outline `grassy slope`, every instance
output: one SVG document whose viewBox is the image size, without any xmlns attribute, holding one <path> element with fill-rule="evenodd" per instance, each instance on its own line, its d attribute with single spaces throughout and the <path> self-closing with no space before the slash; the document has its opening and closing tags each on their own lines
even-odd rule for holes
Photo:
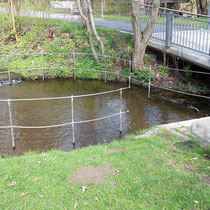
<svg viewBox="0 0 210 210">
<path fill-rule="evenodd" d="M 27 52 L 35 52 L 39 51 L 50 52 L 67 52 L 71 51 L 84 52 L 91 52 L 89 45 L 87 30 L 82 27 L 82 25 L 73 23 L 60 21 L 50 20 L 51 21 L 46 20 L 26 18 L 20 18 L 20 24 L 19 35 L 20 39 L 19 42 L 15 42 L 14 32 L 13 34 L 11 19 L 8 16 L 0 14 L 0 29 L 1 37 L 0 44 L 1 54 L 13 53 L 22 51 L 22 53 Z M 101 28 L 97 28 L 99 34 L 102 38 L 105 43 L 106 55 L 119 56 L 129 52 L 128 51 L 132 52 L 131 34 L 122 34 L 111 29 Z M 55 37 L 49 39 L 49 30 L 53 28 L 56 32 Z M 98 45 L 95 41 L 96 51 L 98 46 Z"/>
<path fill-rule="evenodd" d="M 38 154 L 30 153 L 18 158 L 12 158 L 0 159 L 0 208 L 3 209 L 50 209 L 73 209 L 75 203 L 78 203 L 77 209 L 181 209 L 208 209 L 210 202 L 210 189 L 208 185 L 200 180 L 204 174 L 209 175 L 209 171 L 210 163 L 204 157 L 205 153 L 209 155 L 209 150 L 202 149 L 197 143 L 188 142 L 184 142 L 177 137 L 164 132 L 163 134 L 158 134 L 149 138 L 134 140 L 135 135 L 128 136 L 122 141 L 115 141 L 108 145 L 90 147 L 81 149 L 67 153 L 55 151 L 52 151 L 45 154 Z M 119 173 L 110 174 L 102 184 L 84 184 L 87 188 L 86 192 L 82 194 L 82 189 L 83 183 L 71 183 L 67 180 L 75 171 L 84 166 L 97 166 L 109 163 L 113 169 L 118 169 Z M 120 153 L 107 154 L 106 151 L 109 148 L 122 148 L 124 152 Z M 13 186 L 8 186 L 13 182 L 17 183 Z M 22 193 L 30 192 L 23 197 Z M 38 177 L 38 181 L 33 180 Z M 191 160 L 196 157 L 199 159 Z M 94 200 L 97 196 L 98 201 Z"/>
<path fill-rule="evenodd" d="M 0 34 L 2 38 L 0 41 L 0 54 L 29 53 L 38 53 L 42 52 L 47 53 L 64 53 L 68 52 L 91 53 L 86 29 L 83 29 L 81 25 L 77 24 L 58 21 L 51 21 L 36 19 L 24 18 L 20 18 L 20 27 L 19 34 L 20 40 L 16 42 L 11 26 L 11 20 L 5 15 L 0 15 Z M 101 28 L 97 29 L 105 44 L 106 55 L 117 57 L 129 58 L 132 51 L 131 35 L 127 34 L 122 34 L 113 30 Z M 23 57 L 17 57 L 10 60 L 10 70 L 29 68 L 34 68 L 41 67 L 41 56 L 25 56 Z M 73 61 L 69 56 L 68 58 L 60 55 L 61 56 L 44 56 L 44 67 L 47 68 L 58 66 L 67 67 L 73 67 Z M 77 58 L 77 64 L 79 68 L 96 69 L 104 70 L 104 60 L 102 59 L 100 64 L 96 64 L 92 56 L 81 56 Z M 72 76 L 72 72 L 58 69 L 54 71 L 50 71 L 48 75 L 50 77 L 67 77 Z M 88 78 L 97 79 L 101 77 L 101 74 L 91 72 L 87 73 L 83 72 L 83 76 L 81 72 L 81 77 Z M 34 72 L 29 74 L 25 71 L 21 75 L 27 78 L 27 77 L 31 77 L 35 79 L 43 74 L 40 72 Z M 0 59 L 0 69 L 7 70 L 7 63 L 5 58 Z M 114 60 L 109 60 L 108 65 L 111 70 L 114 71 Z M 96 50 L 99 54 L 98 45 L 95 40 Z M 124 70 L 128 73 L 128 68 Z"/>
</svg>

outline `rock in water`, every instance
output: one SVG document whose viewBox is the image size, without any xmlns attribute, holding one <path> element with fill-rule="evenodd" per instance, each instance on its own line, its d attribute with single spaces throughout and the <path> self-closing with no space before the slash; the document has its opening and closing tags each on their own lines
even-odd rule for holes
<svg viewBox="0 0 210 210">
<path fill-rule="evenodd" d="M 11 82 L 11 84 L 9 80 L 1 80 L 0 83 L 0 87 L 8 85 L 12 85 L 10 84 L 15 85 L 16 85 L 22 82 L 23 81 L 19 78 L 17 79 L 12 79 Z"/>
</svg>

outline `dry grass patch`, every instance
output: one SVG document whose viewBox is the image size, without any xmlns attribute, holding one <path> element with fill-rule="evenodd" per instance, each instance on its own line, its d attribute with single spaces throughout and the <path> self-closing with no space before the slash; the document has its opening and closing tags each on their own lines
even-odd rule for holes
<svg viewBox="0 0 210 210">
<path fill-rule="evenodd" d="M 209 185 L 210 185 L 210 176 L 206 175 L 204 176 L 202 176 L 202 181 Z"/>
<path fill-rule="evenodd" d="M 71 182 L 75 182 L 75 183 L 79 182 L 86 183 L 97 183 L 95 184 L 101 183 L 106 180 L 105 179 L 106 175 L 107 175 L 114 172 L 114 170 L 109 166 L 111 165 L 102 165 L 97 167 L 89 166 L 80 168 L 79 170 L 74 173 L 74 175 L 69 178 L 70 183 Z"/>
<path fill-rule="evenodd" d="M 108 154 L 117 153 L 117 152 L 121 152 L 125 151 L 121 148 L 115 148 L 113 149 L 109 149 L 105 152 Z"/>
</svg>

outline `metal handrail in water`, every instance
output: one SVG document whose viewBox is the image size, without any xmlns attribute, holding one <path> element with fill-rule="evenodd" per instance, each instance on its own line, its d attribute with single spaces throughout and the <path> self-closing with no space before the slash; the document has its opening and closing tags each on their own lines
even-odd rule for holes
<svg viewBox="0 0 210 210">
<path fill-rule="evenodd" d="M 95 122 L 93 121 L 104 120 L 116 116 L 120 116 L 120 132 L 122 132 L 122 115 L 127 113 L 129 111 L 122 111 L 122 94 L 123 90 L 130 89 L 132 81 L 136 83 L 140 83 L 144 85 L 148 86 L 148 98 L 150 98 L 151 87 L 159 88 L 165 90 L 183 94 L 191 96 L 202 97 L 200 98 L 210 99 L 210 97 L 195 94 L 187 93 L 180 91 L 155 85 L 151 83 L 151 79 L 152 67 L 159 68 L 166 70 L 178 71 L 210 75 L 210 73 L 206 72 L 195 72 L 197 71 L 174 69 L 170 68 L 147 65 L 139 65 L 149 68 L 149 79 L 148 83 L 137 80 L 131 77 L 131 71 L 132 61 L 127 59 L 117 58 L 113 58 L 109 56 L 98 55 L 105 59 L 105 70 L 90 69 L 80 68 L 76 68 L 76 62 L 75 64 L 76 55 L 83 55 L 92 56 L 92 54 L 80 53 L 53 53 L 45 54 L 41 53 L 41 54 L 36 53 L 34 54 L 18 54 L 14 55 L 15 56 L 30 56 L 37 55 L 42 56 L 42 68 L 23 69 L 15 70 L 11 70 L 11 67 L 8 62 L 8 71 L 4 71 L 3 73 L 8 73 L 8 77 L 11 83 L 11 73 L 14 72 L 31 71 L 42 70 L 43 78 L 44 82 L 44 75 L 46 70 L 61 69 L 74 70 L 74 79 L 76 79 L 76 74 L 77 70 L 82 70 L 93 71 L 97 72 L 104 73 L 105 78 L 104 79 L 106 84 L 107 74 L 111 74 L 128 79 L 129 86 L 124 88 L 108 91 L 97 93 L 93 93 L 84 95 L 70 96 L 59 97 L 43 98 L 39 98 L 17 99 L 0 99 L 0 102 L 7 102 L 9 111 L 10 126 L 1 126 L 0 129 L 11 129 L 12 145 L 14 149 L 15 147 L 14 129 L 43 129 L 61 127 L 70 125 L 72 126 L 73 140 L 73 145 L 75 145 L 74 125 L 84 123 Z M 11 102 L 28 101 L 34 101 L 57 100 L 61 100 L 64 99 L 71 99 L 72 105 L 72 121 L 67 123 L 55 125 L 37 126 L 23 126 L 13 125 L 11 106 Z M 113 93 L 115 92 L 120 92 L 120 112 L 115 114 L 95 119 L 91 119 L 83 121 L 74 121 L 74 98 L 80 98 L 87 97 L 96 96 Z M 51 68 L 45 68 L 43 61 L 43 56 L 52 55 L 66 55 L 64 54 L 73 55 L 74 61 L 74 68 L 57 68 L 59 67 Z M 107 71 L 107 58 L 116 60 L 120 60 L 128 63 L 129 67 L 129 76 L 124 75 L 119 73 Z M 5 55 L 1 56 L 5 58 L 12 57 L 13 55 Z"/>
<path fill-rule="evenodd" d="M 73 142 L 73 146 L 75 146 L 75 136 L 74 132 L 75 128 L 74 125 L 78 124 L 87 123 L 108 119 L 116 116 L 120 116 L 120 133 L 122 133 L 122 115 L 127 113 L 130 111 L 122 111 L 122 94 L 123 90 L 127 90 L 129 88 L 128 87 L 115 90 L 97 93 L 95 93 L 83 95 L 60 97 L 46 98 L 41 98 L 21 99 L 4 99 L 0 100 L 0 102 L 6 102 L 8 103 L 9 117 L 10 125 L 8 126 L 0 126 L 0 129 L 11 129 L 12 147 L 14 148 L 16 147 L 14 133 L 14 129 L 45 129 L 62 127 L 71 125 L 72 127 Z M 56 100 L 60 100 L 62 99 L 71 99 L 72 118 L 71 122 L 54 125 L 38 126 L 27 126 L 19 125 L 21 126 L 13 125 L 12 113 L 11 106 L 11 102 L 31 101 L 37 101 Z M 120 92 L 120 112 L 107 116 L 94 119 L 85 120 L 81 121 L 74 121 L 74 98 L 81 98 L 85 97 L 98 96 L 106 94 L 114 93 L 115 92 Z"/>
</svg>

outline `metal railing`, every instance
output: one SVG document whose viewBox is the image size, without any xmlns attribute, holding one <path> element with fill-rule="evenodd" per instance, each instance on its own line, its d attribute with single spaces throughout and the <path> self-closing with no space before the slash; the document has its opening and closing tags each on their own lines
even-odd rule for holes
<svg viewBox="0 0 210 210">
<path fill-rule="evenodd" d="M 193 17 L 194 13 L 189 13 L 163 8 L 161 8 L 158 14 L 154 30 L 151 37 L 165 42 L 166 47 L 170 47 L 173 45 L 175 45 L 205 54 L 210 55 L 210 23 L 209 16 L 201 15 L 196 14 L 199 17 L 195 18 Z M 149 18 L 151 13 L 151 6 L 145 5 L 143 6 L 145 7 L 140 9 L 140 15 L 141 25 L 143 30 L 145 29 L 148 22 L 149 22 Z M 176 14 L 177 12 L 186 13 L 187 15 L 191 15 L 191 17 L 184 16 Z"/>
<path fill-rule="evenodd" d="M 170 88 L 158 85 L 155 84 L 152 78 L 153 74 L 152 75 L 153 70 L 151 69 L 155 69 L 160 72 L 161 75 L 165 74 L 169 75 L 174 72 L 177 72 L 185 74 L 193 74 L 210 76 L 210 72 L 204 72 L 181 69 L 177 69 L 154 65 L 148 65 L 135 63 L 128 59 L 121 58 L 104 55 L 97 55 L 100 59 L 101 63 L 100 65 L 95 67 L 95 68 L 88 66 L 88 63 L 82 64 L 78 61 L 88 57 L 88 60 L 94 60 L 93 55 L 88 53 L 29 53 L 25 54 L 0 55 L 0 75 L 7 75 L 10 85 L 12 82 L 11 74 L 22 74 L 29 73 L 38 72 L 38 77 L 42 77 L 43 82 L 47 76 L 48 77 L 50 72 L 56 71 L 58 70 L 70 72 L 69 77 L 76 79 L 77 77 L 80 78 L 78 74 L 79 71 L 85 71 L 94 72 L 99 74 L 100 79 L 104 79 L 105 84 L 109 78 L 109 80 L 116 79 L 122 78 L 127 79 L 129 88 L 132 82 L 139 83 L 146 86 L 156 87 L 164 90 L 168 90 L 186 95 L 190 95 L 203 98 L 210 99 L 210 97 L 191 93 L 185 92 L 181 88 L 180 92 L 177 88 Z M 147 79 L 136 79 L 132 71 L 132 65 L 135 64 L 147 71 L 146 72 L 145 75 Z M 119 62 L 123 65 L 125 70 L 126 68 L 128 73 L 122 74 L 122 70 L 117 72 L 112 70 L 108 65 L 109 63 L 114 69 Z M 23 63 L 20 62 L 20 59 L 25 60 L 26 65 L 24 69 Z M 112 76 L 112 79 L 107 77 Z M 58 63 L 55 62 L 58 61 Z M 30 77 L 30 75 L 27 76 Z"/>
<path fill-rule="evenodd" d="M 130 87 L 125 87 L 127 88 L 122 88 L 115 90 L 97 93 L 82 95 L 61 97 L 45 98 L 40 98 L 20 99 L 0 99 L 0 102 L 3 102 L 8 104 L 9 118 L 10 125 L 6 126 L 0 126 L 0 129 L 9 129 L 11 130 L 11 134 L 12 144 L 13 150 L 16 147 L 14 133 L 14 129 L 45 129 L 63 127 L 71 125 L 72 127 L 72 141 L 74 149 L 75 147 L 75 142 L 76 144 L 75 135 L 75 125 L 84 123 L 88 123 L 92 122 L 99 121 L 119 116 L 120 118 L 119 123 L 120 121 L 120 132 L 121 134 L 123 130 L 123 126 L 122 115 L 127 113 L 130 111 L 123 111 L 122 108 L 123 96 L 122 98 L 123 91 L 128 89 Z M 67 123 L 53 125 L 39 126 L 14 125 L 13 123 L 12 114 L 11 103 L 14 102 L 18 102 L 37 101 L 58 100 L 62 100 L 64 99 L 71 99 L 71 122 L 67 122 Z M 119 113 L 117 113 L 103 117 L 92 119 L 80 121 L 75 121 L 74 116 L 75 112 L 74 111 L 74 100 L 75 98 L 79 98 L 95 96 L 103 95 L 112 93 L 116 93 L 114 92 L 119 92 L 119 98 L 120 102 Z"/>
<path fill-rule="evenodd" d="M 105 83 L 106 83 L 110 76 L 117 78 L 122 78 L 126 79 L 128 83 L 128 87 L 123 88 L 115 90 L 98 93 L 89 94 L 85 95 L 69 96 L 60 97 L 44 98 L 14 99 L 0 99 L 0 103 L 8 103 L 9 117 L 10 125 L 6 126 L 0 126 L 0 129 L 11 129 L 12 145 L 14 149 L 15 147 L 14 129 L 42 129 L 60 127 L 72 125 L 73 140 L 73 144 L 75 147 L 75 143 L 74 126 L 77 124 L 85 123 L 102 120 L 117 116 L 120 116 L 120 132 L 122 132 L 122 115 L 129 111 L 122 111 L 122 94 L 124 90 L 131 88 L 131 84 L 141 84 L 148 87 L 148 98 L 152 97 L 151 96 L 151 88 L 158 88 L 164 90 L 191 96 L 194 96 L 210 100 L 210 97 L 196 94 L 192 93 L 183 92 L 183 90 L 178 90 L 171 87 L 163 86 L 156 84 L 153 79 L 153 70 L 154 68 L 159 71 L 163 71 L 163 74 L 171 74 L 168 72 L 174 72 L 203 75 L 210 76 L 210 73 L 206 72 L 200 72 L 188 70 L 168 68 L 162 66 L 138 65 L 142 68 L 146 69 L 146 77 L 149 81 L 142 80 L 134 77 L 132 71 L 132 66 L 133 62 L 131 60 L 106 56 L 98 55 L 103 62 L 103 65 L 101 65 L 101 69 L 93 69 L 82 67 L 78 68 L 78 58 L 81 56 L 89 57 L 88 56 L 92 57 L 92 54 L 82 53 L 33 53 L 29 54 L 25 54 L 3 55 L 0 56 L 0 65 L 3 59 L 5 66 L 0 66 L 0 74 L 5 75 L 6 73 L 10 84 L 12 84 L 12 74 L 15 73 L 23 74 L 26 72 L 38 72 L 43 81 L 45 80 L 46 76 L 50 71 L 59 70 L 63 70 L 67 71 L 72 74 L 69 76 L 75 79 L 77 79 L 79 71 L 89 71 L 99 73 L 101 78 L 103 78 Z M 13 125 L 11 103 L 23 101 L 25 102 L 30 101 L 58 100 L 64 100 L 62 99 L 67 99 L 71 100 L 72 118 L 70 122 L 62 124 L 41 126 Z M 120 103 L 119 112 L 114 114 L 99 118 L 95 119 L 91 119 L 83 121 L 74 121 L 74 99 L 77 98 L 89 97 L 94 96 L 98 96 L 106 94 L 114 93 L 115 92 L 119 92 Z M 124 63 L 124 69 L 128 68 L 127 74 L 125 75 L 120 72 L 114 72 L 108 69 L 108 64 L 115 64 L 119 62 Z M 67 67 L 58 67 L 62 64 L 59 63 L 53 67 L 49 68 L 44 66 L 48 64 L 52 65 L 53 60 L 55 63 L 57 56 L 64 56 L 61 62 L 64 62 L 64 57 L 69 61 L 71 66 Z M 22 59 L 28 59 L 35 65 L 37 65 L 32 68 L 18 68 L 16 61 L 21 58 Z M 32 62 L 35 58 L 36 63 Z M 69 60 L 70 57 L 73 60 Z M 28 66 L 30 64 L 27 62 Z M 33 57 L 34 59 L 30 59 Z"/>
</svg>

